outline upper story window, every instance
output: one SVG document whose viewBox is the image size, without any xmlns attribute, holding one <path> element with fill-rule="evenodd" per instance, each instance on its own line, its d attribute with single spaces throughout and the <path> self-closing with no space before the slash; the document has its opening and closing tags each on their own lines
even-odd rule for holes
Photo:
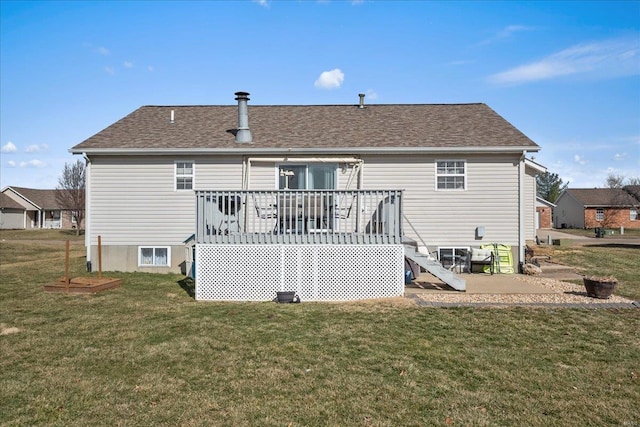
<svg viewBox="0 0 640 427">
<path fill-rule="evenodd" d="M 601 208 L 597 208 L 596 211 L 596 221 L 604 221 L 605 218 L 604 209 Z"/>
<path fill-rule="evenodd" d="M 279 189 L 306 190 L 336 189 L 336 174 L 337 164 L 311 164 L 303 165 L 283 164 L 279 166 L 278 175 Z"/>
<path fill-rule="evenodd" d="M 438 160 L 436 163 L 436 190 L 466 190 L 466 161 L 462 160 Z"/>
<path fill-rule="evenodd" d="M 194 187 L 194 161 L 175 161 L 175 190 L 192 190 Z"/>
<path fill-rule="evenodd" d="M 631 221 L 635 221 L 638 220 L 638 213 L 637 209 L 632 208 L 631 210 L 630 208 L 630 219 Z"/>
</svg>

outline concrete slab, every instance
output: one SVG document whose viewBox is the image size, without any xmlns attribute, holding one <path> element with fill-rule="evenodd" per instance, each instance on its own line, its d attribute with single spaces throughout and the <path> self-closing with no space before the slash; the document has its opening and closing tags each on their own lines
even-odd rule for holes
<svg viewBox="0 0 640 427">
<path fill-rule="evenodd" d="M 522 275 L 514 274 L 496 274 L 492 275 L 483 273 L 477 273 L 469 274 L 467 273 L 458 275 L 466 280 L 466 293 L 471 294 L 546 294 L 554 292 L 542 286 L 520 280 L 517 277 Z M 428 273 L 423 273 L 411 284 L 405 286 L 405 294 L 436 293 L 460 293 L 449 287 L 441 281 Z"/>
</svg>

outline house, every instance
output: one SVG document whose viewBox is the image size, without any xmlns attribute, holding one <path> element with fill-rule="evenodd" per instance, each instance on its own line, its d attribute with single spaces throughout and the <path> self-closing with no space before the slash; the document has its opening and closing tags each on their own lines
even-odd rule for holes
<svg viewBox="0 0 640 427">
<path fill-rule="evenodd" d="M 96 258 L 98 235 L 102 242 L 102 264 L 105 270 L 168 272 L 184 271 L 192 252 L 182 244 L 193 235 L 196 270 L 196 299 L 263 300 L 274 295 L 274 290 L 296 290 L 303 300 L 351 299 L 400 295 L 403 291 L 404 255 L 412 257 L 459 289 L 464 289 L 464 282 L 446 274 L 464 258 L 471 247 L 494 242 L 512 246 L 516 263 L 524 259 L 525 240 L 535 240 L 535 175 L 545 169 L 526 158 L 541 148 L 485 104 L 431 105 L 366 105 L 363 94 L 355 105 L 249 105 L 249 93 L 236 92 L 237 105 L 205 106 L 144 106 L 70 149 L 72 153 L 87 157 L 86 240 L 88 261 Z"/>
<path fill-rule="evenodd" d="M 0 193 L 0 229 L 23 229 L 26 225 L 26 208 L 3 193 Z"/>
<path fill-rule="evenodd" d="M 65 208 L 57 201 L 56 194 L 57 190 L 49 189 L 35 189 L 13 186 L 7 186 L 2 191 L 3 200 L 12 200 L 6 203 L 16 204 L 21 208 L 11 208 L 12 210 L 6 212 L 7 218 L 0 224 L 0 228 L 34 229 L 35 228 L 62 228 L 67 229 L 76 228 L 77 224 L 71 210 Z"/>
<path fill-rule="evenodd" d="M 628 186 L 624 188 L 566 189 L 558 199 L 553 213 L 555 228 L 594 228 L 598 227 L 611 228 L 640 228 L 640 221 L 638 217 L 638 211 L 640 207 L 640 202 L 633 194 L 634 186 Z"/>
<path fill-rule="evenodd" d="M 536 229 L 552 228 L 552 212 L 556 205 L 538 196 L 536 198 Z"/>
</svg>

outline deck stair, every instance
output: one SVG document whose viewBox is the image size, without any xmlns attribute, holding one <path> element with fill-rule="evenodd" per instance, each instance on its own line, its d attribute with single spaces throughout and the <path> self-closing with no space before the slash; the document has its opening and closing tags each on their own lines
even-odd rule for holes
<svg viewBox="0 0 640 427">
<path fill-rule="evenodd" d="M 413 261 L 430 273 L 454 289 L 460 291 L 466 291 L 466 281 L 441 265 L 439 261 L 417 251 L 416 244 L 404 243 L 405 257 Z"/>
</svg>

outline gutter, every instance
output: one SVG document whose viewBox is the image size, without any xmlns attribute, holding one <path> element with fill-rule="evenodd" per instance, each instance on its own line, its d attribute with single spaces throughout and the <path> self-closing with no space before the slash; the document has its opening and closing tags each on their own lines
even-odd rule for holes
<svg viewBox="0 0 640 427">
<path fill-rule="evenodd" d="M 518 184 L 519 202 L 518 235 L 519 263 L 519 265 L 524 265 L 525 259 L 525 249 L 524 220 L 525 209 L 524 188 L 524 177 L 527 161 L 526 157 L 527 151 L 523 149 L 518 166 Z"/>
<path fill-rule="evenodd" d="M 89 155 L 208 155 L 261 155 L 308 154 L 314 153 L 323 154 L 354 154 L 359 153 L 376 154 L 435 153 L 507 153 L 536 152 L 541 148 L 520 146 L 516 147 L 489 146 L 481 147 L 349 147 L 311 148 L 247 148 L 238 146 L 226 148 L 151 148 L 147 149 L 129 148 L 107 148 L 69 149 L 70 154 Z"/>
</svg>

